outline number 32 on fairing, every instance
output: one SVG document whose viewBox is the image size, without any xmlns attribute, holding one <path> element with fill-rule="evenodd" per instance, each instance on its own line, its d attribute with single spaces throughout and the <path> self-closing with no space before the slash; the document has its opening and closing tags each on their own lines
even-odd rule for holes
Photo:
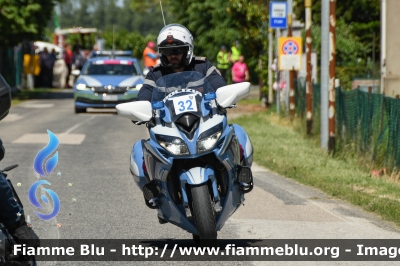
<svg viewBox="0 0 400 266">
<path fill-rule="evenodd" d="M 175 112 L 176 115 L 180 114 L 180 113 L 193 111 L 195 112 L 197 111 L 197 107 L 195 99 L 195 96 L 191 95 L 184 95 L 186 96 L 182 96 L 174 98 L 173 97 L 173 101 Z"/>
</svg>

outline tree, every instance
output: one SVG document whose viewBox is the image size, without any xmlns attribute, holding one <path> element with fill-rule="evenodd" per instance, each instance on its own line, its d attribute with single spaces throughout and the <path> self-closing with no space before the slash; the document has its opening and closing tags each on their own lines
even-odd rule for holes
<svg viewBox="0 0 400 266">
<path fill-rule="evenodd" d="M 122 3 L 116 0 L 66 0 L 60 7 L 60 24 L 62 28 L 66 28 L 78 26 L 81 27 L 94 27 L 100 30 L 111 30 L 115 25 L 115 28 L 127 30 L 129 32 L 139 32 L 143 35 L 153 34 L 153 35 L 157 34 L 164 24 L 163 23 L 159 2 L 153 5 L 147 5 L 145 0 L 141 5 L 141 1 L 124 0 Z M 165 9 L 166 21 L 170 20 L 170 15 Z M 122 5 L 117 5 L 117 3 Z"/>
<path fill-rule="evenodd" d="M 27 0 L 1 0 L 0 5 L 0 71 L 7 80 L 10 81 L 14 80 L 13 74 L 14 68 L 14 60 L 10 60 L 10 56 L 6 54 L 7 49 L 24 41 L 32 41 L 39 38 L 43 35 L 44 30 L 52 16 L 53 9 L 56 3 L 54 0 L 39 0 L 35 1 Z"/>
<path fill-rule="evenodd" d="M 56 1 L 52 0 L 37 0 L 39 1 L 21 0 L 17 1 L 13 0 L 4 0 L 0 2 L 0 32 L 1 30 L 0 39 L 0 44 L 3 48 L 6 45 L 15 45 L 25 40 L 33 40 L 40 37 L 47 25 L 48 20 L 52 19 L 52 14 Z"/>
<path fill-rule="evenodd" d="M 267 87 L 268 81 L 268 68 L 271 62 L 268 62 L 268 29 L 269 7 L 269 1 L 265 0 L 230 0 L 231 5 L 227 11 L 233 19 L 237 28 L 240 29 L 241 40 L 247 49 L 244 49 L 250 59 L 249 65 L 259 76 L 263 84 L 263 89 L 265 93 L 269 89 L 273 89 Z"/>
<path fill-rule="evenodd" d="M 227 11 L 230 4 L 227 0 L 206 0 L 203 2 L 192 0 L 181 1 L 177 0 L 170 0 L 171 10 L 177 19 L 177 22 L 187 27 L 191 32 L 195 40 L 195 54 L 206 56 L 211 62 L 215 62 L 217 53 L 222 45 L 230 46 L 235 40 L 239 39 L 240 34 L 233 20 Z"/>
<path fill-rule="evenodd" d="M 148 34 L 157 35 L 163 26 L 164 26 L 163 15 L 161 11 L 160 2 L 159 0 L 127 0 L 127 4 L 129 2 L 130 11 L 132 12 L 132 24 L 133 28 L 141 33 L 141 34 L 146 35 Z M 174 23 L 175 16 L 171 16 L 169 1 L 162 1 L 164 14 L 166 24 Z"/>
<path fill-rule="evenodd" d="M 337 76 L 342 82 L 346 88 L 350 87 L 352 77 L 358 75 L 367 75 L 371 70 L 373 66 L 367 59 L 372 57 L 373 51 L 379 58 L 379 48 L 380 22 L 380 0 L 355 0 L 351 1 L 343 0 L 337 0 L 336 7 L 337 20 L 336 27 L 336 72 Z M 313 1 L 312 11 L 313 9 L 313 48 L 317 50 L 318 56 L 320 56 L 320 40 L 321 34 L 320 30 L 321 16 L 321 5 L 320 1 Z M 296 0 L 294 10 L 297 18 L 304 21 L 304 0 Z M 375 40 L 375 52 L 372 48 L 372 41 Z"/>
</svg>

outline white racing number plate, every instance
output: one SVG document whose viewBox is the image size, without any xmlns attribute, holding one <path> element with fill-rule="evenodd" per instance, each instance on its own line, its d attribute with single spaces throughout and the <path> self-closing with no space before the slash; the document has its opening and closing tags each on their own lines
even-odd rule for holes
<svg viewBox="0 0 400 266">
<path fill-rule="evenodd" d="M 177 115 L 182 113 L 185 112 L 192 112 L 192 111 L 196 112 L 197 110 L 196 100 L 194 95 L 186 95 L 174 98 L 173 97 L 173 102 L 175 110 L 175 114 Z"/>
<path fill-rule="evenodd" d="M 118 95 L 106 95 L 102 97 L 103 101 L 117 101 L 118 99 Z"/>
</svg>

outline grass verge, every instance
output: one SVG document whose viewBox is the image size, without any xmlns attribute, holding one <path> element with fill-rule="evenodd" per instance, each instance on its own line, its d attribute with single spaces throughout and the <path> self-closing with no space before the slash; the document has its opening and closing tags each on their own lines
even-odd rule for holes
<svg viewBox="0 0 400 266">
<path fill-rule="evenodd" d="M 244 127 L 251 139 L 254 149 L 254 158 L 257 163 L 273 171 L 307 185 L 318 188 L 332 196 L 349 202 L 366 210 L 379 215 L 384 219 L 395 223 L 400 227 L 400 183 L 397 177 L 392 176 L 372 177 L 367 168 L 360 165 L 358 156 L 342 154 L 334 157 L 321 150 L 316 142 L 316 138 L 309 138 L 299 131 L 299 119 L 292 120 L 280 117 L 271 111 L 262 111 L 230 120 L 230 123 L 237 123 Z"/>
</svg>

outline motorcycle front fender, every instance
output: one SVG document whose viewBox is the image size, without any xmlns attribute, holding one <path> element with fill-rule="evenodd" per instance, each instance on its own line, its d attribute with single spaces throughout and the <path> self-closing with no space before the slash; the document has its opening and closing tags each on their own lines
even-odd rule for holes
<svg viewBox="0 0 400 266">
<path fill-rule="evenodd" d="M 180 180 L 190 185 L 200 185 L 208 181 L 210 176 L 215 176 L 213 169 L 207 167 L 207 168 L 200 167 L 196 167 L 190 169 L 186 171 L 182 170 L 180 174 Z"/>
<path fill-rule="evenodd" d="M 196 167 L 190 169 L 186 171 L 182 170 L 180 174 L 181 189 L 182 193 L 183 203 L 184 206 L 188 206 L 188 198 L 186 190 L 186 184 L 193 186 L 194 185 L 200 185 L 207 182 L 211 179 L 211 184 L 213 195 L 212 195 L 215 201 L 219 201 L 219 193 L 217 188 L 217 184 L 215 174 L 213 169 L 209 167 Z"/>
</svg>

